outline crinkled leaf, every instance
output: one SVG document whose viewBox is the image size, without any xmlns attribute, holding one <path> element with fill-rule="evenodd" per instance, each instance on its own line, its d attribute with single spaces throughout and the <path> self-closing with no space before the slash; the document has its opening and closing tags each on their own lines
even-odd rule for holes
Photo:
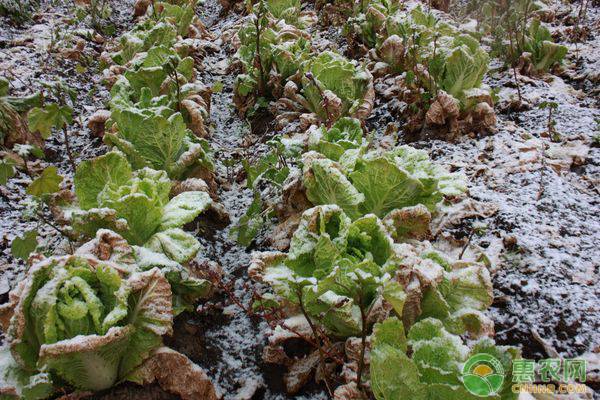
<svg viewBox="0 0 600 400">
<path fill-rule="evenodd" d="M 201 248 L 200 244 L 196 238 L 190 234 L 178 228 L 172 228 L 156 233 L 145 243 L 145 247 L 157 252 L 165 254 L 171 259 L 180 263 L 185 263 L 193 259 L 200 249 Z"/>
<path fill-rule="evenodd" d="M 161 224 L 159 228 L 160 230 L 181 226 L 194 220 L 199 214 L 207 209 L 212 203 L 209 193 L 198 191 L 191 191 L 179 194 L 169 201 L 164 208 Z"/>
<path fill-rule="evenodd" d="M 325 159 L 315 159 L 305 165 L 304 178 L 304 182 L 308 199 L 315 205 L 335 204 L 341 207 L 350 218 L 356 218 L 360 215 L 359 210 L 359 206 L 365 199 L 365 195 L 359 192 L 352 184 L 339 168 L 335 166 L 333 161 Z"/>
<path fill-rule="evenodd" d="M 84 161 L 78 165 L 74 178 L 75 191 L 81 208 L 87 210 L 91 208 L 98 207 L 98 194 L 108 185 L 119 186 L 124 184 L 132 178 L 132 172 L 129 163 L 125 157 L 119 153 L 111 152 L 93 159 Z"/>
</svg>

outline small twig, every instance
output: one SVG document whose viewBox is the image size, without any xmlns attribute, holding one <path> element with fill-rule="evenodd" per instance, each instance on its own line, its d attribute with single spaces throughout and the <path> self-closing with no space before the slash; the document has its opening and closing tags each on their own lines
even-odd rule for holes
<svg viewBox="0 0 600 400">
<path fill-rule="evenodd" d="M 64 125 L 63 128 L 63 134 L 66 152 L 68 157 L 69 161 L 73 174 L 76 172 L 76 164 L 73 155 L 71 151 L 69 140 L 68 131 L 66 125 Z"/>
<path fill-rule="evenodd" d="M 472 228 L 467 238 L 467 241 L 463 247 L 460 254 L 459 255 L 458 259 L 461 260 L 466 250 L 470 244 L 475 231 L 473 228 Z"/>
</svg>

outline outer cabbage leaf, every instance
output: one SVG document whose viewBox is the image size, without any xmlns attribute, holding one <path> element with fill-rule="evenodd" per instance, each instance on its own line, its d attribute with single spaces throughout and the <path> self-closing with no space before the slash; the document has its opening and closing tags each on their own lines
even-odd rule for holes
<svg viewBox="0 0 600 400">
<path fill-rule="evenodd" d="M 160 230 L 181 226 L 194 220 L 199 214 L 207 209 L 213 203 L 208 193 L 199 191 L 191 191 L 182 193 L 176 196 L 169 201 L 164 208 L 160 226 Z"/>
<path fill-rule="evenodd" d="M 48 373 L 41 373 L 33 374 L 24 370 L 21 366 L 16 363 L 7 347 L 0 348 L 0 398 L 5 399 L 19 398 L 25 400 L 39 400 L 48 398 L 53 394 L 54 388 L 50 377 Z"/>
<path fill-rule="evenodd" d="M 304 182 L 308 199 L 315 205 L 330 204 L 335 204 L 342 208 L 346 214 L 352 218 L 356 218 L 360 215 L 359 210 L 359 205 L 365 200 L 365 195 L 359 192 L 352 184 L 344 174 L 339 166 L 331 160 L 314 157 L 316 153 L 309 152 L 304 154 Z"/>
<path fill-rule="evenodd" d="M 157 252 L 165 254 L 171 259 L 179 263 L 184 263 L 189 261 L 195 257 L 201 247 L 197 239 L 190 234 L 178 228 L 171 228 L 154 234 L 145 244 L 145 247 Z"/>
<path fill-rule="evenodd" d="M 166 251 L 163 253 L 153 251 L 147 248 L 134 246 L 136 263 L 137 267 L 141 270 L 146 271 L 156 267 L 159 268 L 170 284 L 173 295 L 173 313 L 176 315 L 185 310 L 192 311 L 197 300 L 208 296 L 211 291 L 211 284 L 206 280 L 195 275 L 191 269 L 178 262 L 173 260 L 178 257 L 173 257 Z M 197 240 L 194 244 L 190 243 L 190 246 L 196 246 Z M 161 243 L 161 251 L 165 245 Z M 177 230 L 171 230 L 166 232 L 167 234 L 171 231 L 179 231 Z M 184 254 L 190 250 L 183 250 Z"/>
<path fill-rule="evenodd" d="M 106 185 L 113 185 L 118 186 L 124 184 L 131 179 L 132 175 L 131 166 L 124 156 L 115 152 L 111 152 L 90 160 L 85 160 L 78 165 L 74 178 L 75 192 L 79 201 L 81 208 L 85 210 L 99 206 L 98 200 L 98 196 Z"/>
</svg>

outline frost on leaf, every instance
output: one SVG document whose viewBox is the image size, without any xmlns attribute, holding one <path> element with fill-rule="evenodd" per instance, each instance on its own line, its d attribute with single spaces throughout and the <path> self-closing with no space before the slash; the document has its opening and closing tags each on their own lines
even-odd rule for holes
<svg viewBox="0 0 600 400">
<path fill-rule="evenodd" d="M 130 374 L 127 379 L 138 384 L 145 385 L 157 382 L 163 389 L 179 396 L 184 400 L 194 400 L 198 399 L 207 400 L 216 400 L 220 398 L 217 393 L 212 383 L 205 372 L 197 365 L 184 355 L 167 347 L 159 347 L 153 351 L 149 358 L 139 367 Z"/>
</svg>

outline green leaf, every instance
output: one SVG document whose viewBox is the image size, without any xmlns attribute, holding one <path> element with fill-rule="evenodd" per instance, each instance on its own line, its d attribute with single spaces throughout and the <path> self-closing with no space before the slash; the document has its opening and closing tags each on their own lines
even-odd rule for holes
<svg viewBox="0 0 600 400">
<path fill-rule="evenodd" d="M 145 243 L 145 247 L 157 252 L 165 254 L 171 259 L 179 263 L 185 263 L 193 259 L 200 249 L 201 248 L 200 244 L 196 238 L 190 234 L 178 228 L 172 228 L 155 234 Z"/>
<path fill-rule="evenodd" d="M 335 204 L 341 207 L 350 218 L 354 219 L 360 216 L 359 210 L 359 206 L 365 199 L 365 195 L 359 192 L 352 184 L 340 169 L 333 161 L 325 159 L 314 159 L 305 163 L 304 174 L 304 182 L 308 199 L 315 205 Z"/>
<path fill-rule="evenodd" d="M 199 214 L 209 208 L 212 203 L 209 193 L 198 191 L 191 191 L 182 193 L 173 198 L 164 208 L 161 224 L 159 228 L 161 230 L 181 226 L 193 221 Z"/>
<path fill-rule="evenodd" d="M 12 242 L 11 247 L 11 252 L 13 257 L 21 259 L 26 261 L 31 253 L 36 249 L 38 244 L 37 239 L 38 234 L 36 230 L 32 230 L 24 233 L 22 237 L 15 237 Z"/>
<path fill-rule="evenodd" d="M 212 92 L 215 93 L 220 93 L 223 89 L 223 83 L 220 81 L 216 81 L 213 85 L 211 89 Z"/>
<path fill-rule="evenodd" d="M 41 175 L 32 182 L 28 187 L 26 191 L 30 195 L 39 197 L 46 194 L 51 194 L 56 192 L 59 190 L 61 182 L 63 181 L 63 177 L 57 174 L 57 167 L 51 166 L 46 168 L 45 168 Z"/>
<path fill-rule="evenodd" d="M 387 344 L 406 353 L 407 349 L 407 342 L 402 321 L 395 317 L 391 317 L 382 322 L 375 324 L 373 328 L 373 340 L 372 344 L 376 348 L 380 345 Z"/>
<path fill-rule="evenodd" d="M 131 168 L 126 158 L 120 153 L 111 152 L 101 156 L 97 157 L 93 159 L 84 161 L 77 166 L 74 178 L 75 191 L 80 205 L 82 209 L 87 210 L 94 207 L 98 207 L 98 194 L 108 185 L 121 186 L 131 179 L 132 175 Z"/>
<path fill-rule="evenodd" d="M 72 123 L 72 109 L 68 106 L 60 106 L 55 103 L 51 103 L 44 107 L 45 108 L 36 107 L 31 110 L 28 115 L 28 124 L 31 131 L 39 131 L 43 138 L 46 139 L 50 137 L 52 128 L 56 128 L 60 129 L 64 126 L 68 125 Z"/>
<path fill-rule="evenodd" d="M 265 218 L 263 215 L 263 203 L 259 193 L 255 192 L 253 200 L 245 214 L 240 219 L 237 225 L 232 229 L 232 233 L 236 235 L 238 243 L 243 246 L 249 246 L 265 223 Z"/>
<path fill-rule="evenodd" d="M 350 176 L 354 185 L 358 191 L 364 194 L 365 200 L 361 207 L 362 213 L 373 213 L 382 218 L 392 210 L 414 205 L 419 199 L 419 195 L 424 189 L 423 185 L 417 180 L 411 178 L 406 171 L 399 167 L 394 163 L 382 157 L 378 157 L 359 161 Z"/>
<path fill-rule="evenodd" d="M 182 157 L 190 157 L 191 164 L 197 162 L 199 157 L 193 158 L 194 154 L 185 154 L 192 149 L 190 145 L 186 140 L 188 130 L 181 114 L 177 113 L 167 118 L 161 115 L 151 114 L 133 109 L 119 109 L 112 112 L 112 118 L 117 123 L 119 130 L 118 135 L 105 135 L 105 141 L 116 146 L 125 153 L 135 169 L 149 166 L 155 169 L 167 171 L 171 177 L 177 177 L 175 173 L 180 167 L 178 163 L 182 162 Z M 181 166 L 186 168 L 190 164 Z"/>
<path fill-rule="evenodd" d="M 9 90 L 9 81 L 6 79 L 2 77 L 0 77 L 0 97 L 3 97 L 8 96 Z"/>
<path fill-rule="evenodd" d="M 375 347 L 371 352 L 371 359 L 370 370 L 372 391 L 376 399 L 381 400 L 395 400 L 404 399 L 427 400 L 426 389 L 420 382 L 418 368 L 406 355 L 403 351 L 385 343 Z"/>
<path fill-rule="evenodd" d="M 0 162 L 0 185 L 5 185 L 8 181 L 10 179 L 14 176 L 16 172 L 14 166 L 15 165 L 13 161 L 9 158 L 3 158 Z"/>
<path fill-rule="evenodd" d="M 54 388 L 49 373 L 32 373 L 25 370 L 15 361 L 7 346 L 0 348 L 0 393 L 14 393 L 16 397 L 25 400 L 40 400 L 48 398 L 54 393 Z M 9 399 L 14 397 L 11 395 L 1 395 L 2 399 Z"/>
<path fill-rule="evenodd" d="M 389 281 L 384 285 L 383 296 L 386 301 L 391 304 L 395 312 L 398 317 L 402 317 L 407 296 L 402 287 L 398 282 L 393 281 Z"/>
</svg>

